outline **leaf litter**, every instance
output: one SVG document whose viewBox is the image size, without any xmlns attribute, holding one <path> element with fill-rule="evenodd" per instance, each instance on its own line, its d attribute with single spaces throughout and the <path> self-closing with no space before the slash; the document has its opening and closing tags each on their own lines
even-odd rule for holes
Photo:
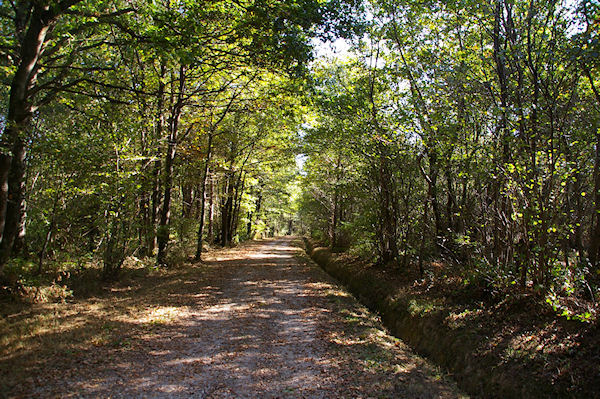
<svg viewBox="0 0 600 399">
<path fill-rule="evenodd" d="M 146 276 L 135 287 L 115 288 L 105 295 L 59 304 L 33 305 L 26 309 L 4 309 L 0 326 L 0 396 L 19 398 L 76 397 L 147 398 L 429 398 L 465 398 L 449 378 L 385 331 L 377 317 L 360 304 L 303 253 L 300 240 L 290 238 L 247 242 L 235 248 L 210 251 L 203 263 Z"/>
</svg>

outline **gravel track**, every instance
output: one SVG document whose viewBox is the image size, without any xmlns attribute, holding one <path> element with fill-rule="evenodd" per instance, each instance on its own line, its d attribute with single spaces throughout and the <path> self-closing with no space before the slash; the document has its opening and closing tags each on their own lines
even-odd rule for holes
<svg viewBox="0 0 600 399">
<path fill-rule="evenodd" d="M 44 371 L 46 378 L 35 378 L 32 386 L 14 397 L 201 398 L 454 398 L 463 397 L 452 382 L 398 340 L 387 335 L 377 319 L 308 259 L 296 238 L 281 238 L 248 243 L 236 248 L 211 252 L 192 275 L 174 282 L 166 288 L 157 286 L 153 296 L 166 297 L 153 311 L 161 314 L 139 328 L 132 323 L 131 332 L 124 326 L 120 345 L 108 345 L 90 350 L 75 360 L 53 363 Z"/>
</svg>

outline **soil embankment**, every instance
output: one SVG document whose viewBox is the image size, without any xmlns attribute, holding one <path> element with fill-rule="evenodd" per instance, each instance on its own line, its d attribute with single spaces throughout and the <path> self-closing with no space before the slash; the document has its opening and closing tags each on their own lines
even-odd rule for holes
<svg viewBox="0 0 600 399">
<path fill-rule="evenodd" d="M 450 289 L 440 290 L 432 284 L 404 279 L 396 272 L 375 267 L 345 255 L 332 254 L 328 248 L 318 247 L 312 241 L 305 239 L 307 252 L 317 264 L 343 284 L 370 309 L 377 311 L 388 329 L 415 349 L 452 373 L 463 389 L 476 396 L 494 398 L 593 398 L 600 397 L 600 354 L 597 343 L 600 336 L 597 325 L 559 319 L 535 298 L 525 296 L 520 300 L 506 301 L 481 297 L 479 293 L 461 289 L 454 291 Z"/>
</svg>

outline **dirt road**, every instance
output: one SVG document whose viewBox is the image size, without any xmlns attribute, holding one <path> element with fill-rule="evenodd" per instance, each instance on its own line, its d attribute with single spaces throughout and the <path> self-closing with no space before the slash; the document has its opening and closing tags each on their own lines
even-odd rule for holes
<svg viewBox="0 0 600 399">
<path fill-rule="evenodd" d="M 106 344 L 79 354 L 75 360 L 46 364 L 45 378 L 33 380 L 32 385 L 17 396 L 46 397 L 86 397 L 253 398 L 451 398 L 462 397 L 456 387 L 426 362 L 414 354 L 401 342 L 387 335 L 378 320 L 309 260 L 293 237 L 249 243 L 233 249 L 211 252 L 201 267 L 175 282 L 166 280 L 149 291 L 150 308 L 144 319 L 130 314 L 128 323 L 114 324 L 112 328 L 124 330 L 118 344 Z"/>
</svg>

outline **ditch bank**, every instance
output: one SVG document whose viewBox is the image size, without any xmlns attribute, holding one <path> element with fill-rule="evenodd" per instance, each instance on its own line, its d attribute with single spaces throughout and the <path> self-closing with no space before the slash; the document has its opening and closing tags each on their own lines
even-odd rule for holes
<svg viewBox="0 0 600 399">
<path fill-rule="evenodd" d="M 420 294 L 410 287 L 410 282 L 400 282 L 389 272 L 344 255 L 332 254 L 328 248 L 317 246 L 312 240 L 304 238 L 306 250 L 310 257 L 329 274 L 346 286 L 361 302 L 380 315 L 383 322 L 390 332 L 451 373 L 463 390 L 477 397 L 490 398 L 600 398 L 600 354 L 597 343 L 600 336 L 596 325 L 585 325 L 579 322 L 559 320 L 537 301 L 527 298 L 521 300 L 483 305 L 482 301 L 465 301 L 432 292 L 431 287 L 422 289 Z"/>
</svg>

